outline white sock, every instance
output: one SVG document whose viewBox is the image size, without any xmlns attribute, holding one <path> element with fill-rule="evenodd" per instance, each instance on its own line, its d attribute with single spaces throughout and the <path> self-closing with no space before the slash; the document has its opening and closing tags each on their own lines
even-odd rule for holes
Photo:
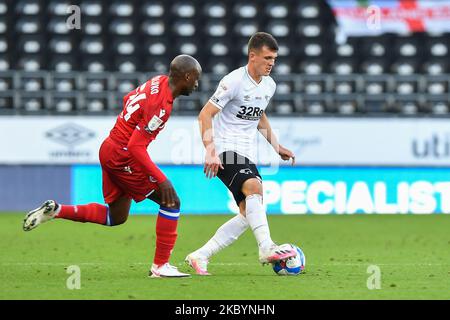
<svg viewBox="0 0 450 320">
<path fill-rule="evenodd" d="M 251 228 L 259 246 L 260 250 L 266 250 L 274 244 L 270 236 L 270 232 L 267 219 L 266 213 L 263 204 L 262 200 L 262 196 L 258 194 L 254 194 L 246 197 L 246 218 Z"/>
<path fill-rule="evenodd" d="M 62 205 L 61 204 L 57 204 L 57 209 L 55 211 L 55 217 L 58 216 L 62 208 Z"/>
<path fill-rule="evenodd" d="M 214 236 L 202 247 L 195 251 L 208 259 L 212 256 L 218 252 L 231 244 L 238 239 L 240 235 L 247 230 L 249 225 L 245 217 L 238 213 L 236 216 L 229 220 L 219 227 Z"/>
</svg>

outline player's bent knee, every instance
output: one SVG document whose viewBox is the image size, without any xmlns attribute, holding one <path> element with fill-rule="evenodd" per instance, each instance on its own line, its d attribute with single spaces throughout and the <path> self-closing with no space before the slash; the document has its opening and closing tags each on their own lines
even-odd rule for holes
<svg viewBox="0 0 450 320">
<path fill-rule="evenodd" d="M 124 217 L 120 217 L 112 221 L 111 227 L 112 226 L 117 226 L 123 224 L 127 221 L 128 217 L 128 216 Z"/>
<path fill-rule="evenodd" d="M 128 211 L 124 211 L 110 210 L 110 226 L 117 226 L 122 224 L 126 222 L 128 218 L 129 214 L 129 212 Z"/>
<path fill-rule="evenodd" d="M 242 193 L 246 196 L 254 194 L 258 194 L 262 195 L 263 193 L 263 188 L 261 183 L 258 179 L 254 178 L 245 181 L 242 187 Z"/>
<path fill-rule="evenodd" d="M 180 210 L 181 206 L 181 202 L 179 198 L 177 196 L 175 200 L 174 199 L 174 204 L 172 205 L 167 205 L 166 207 L 170 209 L 176 210 Z"/>
</svg>

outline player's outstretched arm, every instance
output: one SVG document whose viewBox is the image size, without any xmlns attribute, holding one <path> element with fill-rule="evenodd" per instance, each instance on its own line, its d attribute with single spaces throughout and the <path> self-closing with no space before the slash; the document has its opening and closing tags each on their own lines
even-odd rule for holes
<svg viewBox="0 0 450 320">
<path fill-rule="evenodd" d="M 221 110 L 208 101 L 201 111 L 198 117 L 200 132 L 203 144 L 206 150 L 204 170 L 206 177 L 211 178 L 216 176 L 219 168 L 223 169 L 220 159 L 216 153 L 215 148 L 213 136 L 212 123 L 213 117 Z"/>
<path fill-rule="evenodd" d="M 158 167 L 151 159 L 147 151 L 147 147 L 150 141 L 150 137 L 146 136 L 139 130 L 135 129 L 128 143 L 127 148 L 131 156 L 140 164 L 141 168 L 148 176 L 152 176 L 159 183 L 163 182 L 168 179 L 164 174 Z"/>
<path fill-rule="evenodd" d="M 286 160 L 292 159 L 292 165 L 296 164 L 295 163 L 295 156 L 293 152 L 279 144 L 278 140 L 276 136 L 273 132 L 269 121 L 267 116 L 264 112 L 258 124 L 258 130 L 272 146 L 276 152 L 280 155 L 281 159 Z"/>
</svg>

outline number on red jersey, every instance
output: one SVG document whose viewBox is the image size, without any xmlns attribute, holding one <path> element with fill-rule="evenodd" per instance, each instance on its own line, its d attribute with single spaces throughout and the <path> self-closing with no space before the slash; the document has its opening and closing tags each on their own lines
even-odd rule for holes
<svg viewBox="0 0 450 320">
<path fill-rule="evenodd" d="M 130 96 L 127 101 L 124 109 L 120 115 L 120 117 L 125 119 L 125 121 L 128 121 L 133 113 L 141 107 L 138 103 L 139 101 L 144 100 L 146 99 L 146 95 L 145 93 L 141 93 L 145 88 L 146 83 L 145 83 L 136 89 L 136 93 Z"/>
</svg>

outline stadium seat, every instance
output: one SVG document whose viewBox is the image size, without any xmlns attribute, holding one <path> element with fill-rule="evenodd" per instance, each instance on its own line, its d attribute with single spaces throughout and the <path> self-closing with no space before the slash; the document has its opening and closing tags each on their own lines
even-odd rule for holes
<svg viewBox="0 0 450 320">
<path fill-rule="evenodd" d="M 328 109 L 329 112 L 336 112 L 340 115 L 351 116 L 361 111 L 358 108 L 358 104 L 355 96 L 347 95 L 349 96 L 338 96 L 336 100 L 333 100 L 334 110 L 332 110 Z"/>
<path fill-rule="evenodd" d="M 279 95 L 275 95 L 271 100 L 269 108 L 271 112 L 276 114 L 279 115 L 289 115 L 297 111 L 295 96 L 292 94 L 281 94 Z"/>
<path fill-rule="evenodd" d="M 147 1 L 143 3 L 141 8 L 143 9 L 139 10 L 139 12 L 145 16 L 147 18 L 159 18 L 163 17 L 165 13 L 165 9 L 162 1 L 157 1 L 147 2 Z"/>
<path fill-rule="evenodd" d="M 385 94 L 380 94 L 378 95 L 363 95 L 362 100 L 360 105 L 364 113 L 369 114 L 385 114 L 391 112 L 399 112 L 391 108 L 393 98 Z"/>
<path fill-rule="evenodd" d="M 133 3 L 129 1 L 117 1 L 110 3 L 109 8 L 109 10 L 110 16 L 117 17 L 132 17 L 134 12 L 134 3 Z"/>
<path fill-rule="evenodd" d="M 324 115 L 330 107 L 326 97 L 323 95 L 308 95 L 304 94 L 300 98 L 299 106 L 297 107 L 297 111 L 302 113 L 306 115 L 313 115 L 317 116 Z"/>
<path fill-rule="evenodd" d="M 353 74 L 357 72 L 357 63 L 356 59 L 350 58 L 338 58 L 330 63 L 329 67 L 329 71 L 336 74 L 341 75 L 346 75 Z"/>
<path fill-rule="evenodd" d="M 69 55 L 73 52 L 74 48 L 72 41 L 72 39 L 68 36 L 59 36 L 59 35 L 51 38 L 49 44 L 49 48 L 50 52 L 54 54 Z"/>
<path fill-rule="evenodd" d="M 428 76 L 424 79 L 426 79 L 425 90 L 423 90 L 432 95 L 442 95 L 449 94 L 449 78 L 444 75 L 437 75 L 435 76 Z"/>
<path fill-rule="evenodd" d="M 380 58 L 387 57 L 392 55 L 392 49 L 395 43 L 395 37 L 391 34 L 384 34 L 382 35 L 369 37 L 349 38 L 356 42 L 357 42 L 360 52 L 361 56 L 369 58 Z"/>
<path fill-rule="evenodd" d="M 419 59 L 409 58 L 411 59 L 405 58 L 401 58 L 393 62 L 391 66 L 391 72 L 394 73 L 401 75 L 411 75 L 419 72 L 420 64 L 421 63 Z"/>
<path fill-rule="evenodd" d="M 45 107 L 47 104 L 45 100 L 46 100 L 46 95 L 44 92 L 40 91 L 35 91 L 37 92 L 26 92 L 22 93 L 19 97 L 18 105 L 20 109 L 19 112 L 22 111 L 29 113 L 34 113 L 38 112 L 43 111 Z"/>
<path fill-rule="evenodd" d="M 101 36 L 105 31 L 105 19 L 100 19 L 96 17 L 84 17 L 81 21 L 81 31 L 83 35 L 94 36 Z"/>
<path fill-rule="evenodd" d="M 166 56 L 155 57 L 151 56 L 146 56 L 148 57 L 144 57 L 144 70 L 147 71 L 151 71 L 159 73 L 167 73 L 169 69 L 169 65 L 170 61 L 169 62 Z"/>
<path fill-rule="evenodd" d="M 266 16 L 266 17 L 276 19 L 288 19 L 289 17 L 290 5 L 288 1 L 279 1 L 276 3 L 274 3 L 270 1 L 266 1 L 264 5 L 264 12 Z"/>
<path fill-rule="evenodd" d="M 297 66 L 296 71 L 300 73 L 312 75 L 316 75 L 324 73 L 327 69 L 327 65 L 326 64 L 323 60 L 319 59 L 299 59 L 299 62 L 297 62 Z"/>
<path fill-rule="evenodd" d="M 171 11 L 173 15 L 177 20 L 180 18 L 194 18 L 196 14 L 197 10 L 195 5 L 193 1 L 192 2 L 182 1 L 177 1 L 171 6 Z"/>
<path fill-rule="evenodd" d="M 81 10 L 81 14 L 84 16 L 98 17 L 102 16 L 103 13 L 104 15 L 104 6 L 101 0 L 87 0 L 82 2 L 84 3 L 80 6 Z"/>
<path fill-rule="evenodd" d="M 27 16 L 37 16 L 42 10 L 40 3 L 40 1 L 34 0 L 22 0 L 17 2 L 15 6 L 15 10 L 16 14 Z"/>
<path fill-rule="evenodd" d="M 14 73 L 5 71 L 0 74 L 0 92 L 3 91 L 11 90 L 15 88 L 14 82 L 18 82 L 13 79 L 15 78 Z"/>
<path fill-rule="evenodd" d="M 292 58 L 288 57 L 279 56 L 277 59 L 274 67 L 272 73 L 274 76 L 279 75 L 283 75 L 290 74 L 292 71 L 292 65 L 293 67 Z"/>
<path fill-rule="evenodd" d="M 79 77 L 77 74 L 66 72 L 61 72 L 63 73 L 55 72 L 51 78 L 52 82 L 49 86 L 53 90 L 61 92 L 69 92 L 81 89 L 81 87 Z"/>
<path fill-rule="evenodd" d="M 75 71 L 80 69 L 80 65 L 78 63 L 78 59 L 72 55 L 68 54 L 52 54 L 54 55 L 50 55 L 50 62 L 47 69 L 59 72 L 70 72 Z"/>
<path fill-rule="evenodd" d="M 174 43 L 172 48 L 173 56 L 175 56 L 179 54 L 187 54 L 193 56 L 197 56 L 197 55 L 201 50 L 199 49 L 200 47 L 199 41 L 194 37 L 181 37 L 179 38 L 175 38 L 173 41 Z"/>
<path fill-rule="evenodd" d="M 96 112 L 96 113 L 101 112 L 102 112 L 108 109 L 108 102 L 109 104 L 108 96 L 109 96 L 107 92 L 101 93 L 94 93 L 90 92 L 83 96 L 84 100 L 83 103 L 81 103 L 75 106 L 76 108 L 77 106 L 79 111 L 86 111 L 91 113 Z"/>
<path fill-rule="evenodd" d="M 86 0 L 76 3 L 66 0 L 18 0 L 0 0 L 0 72 L 48 72 L 48 81 L 44 83 L 36 78 L 28 78 L 26 87 L 11 88 L 13 80 L 0 77 L 0 87 L 9 92 L 0 97 L 2 103 L 21 103 L 10 110 L 62 112 L 114 112 L 121 104 L 119 96 L 143 79 L 143 74 L 167 73 L 170 61 L 177 54 L 185 53 L 195 56 L 202 65 L 203 73 L 197 98 L 188 98 L 178 105 L 179 111 L 194 114 L 215 89 L 219 80 L 227 73 L 247 63 L 247 40 L 255 31 L 265 31 L 275 35 L 279 45 L 278 58 L 272 73 L 277 82 L 276 106 L 267 111 L 280 115 L 298 113 L 309 115 L 359 116 L 385 112 L 403 116 L 443 115 L 448 108 L 449 83 L 447 79 L 450 68 L 449 56 L 450 42 L 448 33 L 416 33 L 401 35 L 390 33 L 368 37 L 342 37 L 336 33 L 336 22 L 327 1 L 309 0 L 296 1 L 242 0 L 225 1 L 157 0 L 138 2 L 131 0 Z M 59 107 L 43 105 L 54 101 L 54 97 L 40 98 L 35 96 L 21 97 L 21 89 L 31 94 L 45 89 L 50 82 L 51 90 L 66 94 L 76 91 L 80 96 L 60 96 L 57 100 Z M 71 5 L 79 5 L 81 10 L 80 31 L 67 28 L 68 11 Z M 95 92 L 102 95 L 97 99 L 93 96 Z"/>
<path fill-rule="evenodd" d="M 6 37 L 5 36 L 10 33 L 10 18 L 6 16 L 0 15 L 0 36 Z"/>
<path fill-rule="evenodd" d="M 348 76 L 335 76 L 333 80 L 334 82 L 332 88 L 333 86 L 334 91 L 336 94 L 345 95 L 356 93 L 358 89 L 356 81 L 357 80 L 352 77 Z"/>
<path fill-rule="evenodd" d="M 210 19 L 212 20 L 207 20 L 203 28 L 203 36 L 204 36 L 212 38 L 218 38 L 227 39 L 226 35 L 228 31 L 228 26 L 226 21 L 224 20 Z"/>
<path fill-rule="evenodd" d="M 191 114 L 193 113 L 198 114 L 198 113 L 201 109 L 205 103 L 207 101 L 197 92 L 196 92 L 189 96 L 184 96 L 179 99 L 174 100 L 173 109 L 174 110 L 180 114 Z"/>
<path fill-rule="evenodd" d="M 47 25 L 47 31 L 49 34 L 58 35 L 69 35 L 71 31 L 68 27 L 67 29 L 66 21 L 66 17 L 61 17 L 57 16 L 59 17 L 51 17 Z M 84 29 L 85 28 L 81 29 L 84 30 Z"/>
<path fill-rule="evenodd" d="M 372 75 L 381 75 L 379 74 L 389 73 L 388 69 L 391 62 L 387 60 L 382 58 L 368 58 L 361 62 L 360 67 L 361 72 Z"/>
<path fill-rule="evenodd" d="M 446 115 L 450 112 L 449 103 L 444 101 L 440 102 L 432 102 L 430 106 L 431 112 L 434 115 Z"/>
<path fill-rule="evenodd" d="M 44 59 L 42 56 L 38 55 L 25 54 L 21 54 L 17 62 L 16 67 L 16 68 L 20 70 L 31 71 L 37 71 L 41 70 L 44 65 Z"/>
<path fill-rule="evenodd" d="M 355 58 L 356 52 L 358 52 L 360 49 L 357 42 L 356 43 L 355 38 L 351 38 L 353 39 L 348 39 L 346 43 L 336 45 L 336 56 L 344 58 L 351 58 L 351 57 Z"/>
<path fill-rule="evenodd" d="M 305 18 L 315 18 L 319 17 L 320 13 L 320 6 L 317 1 L 311 0 L 306 0 L 308 1 L 303 1 L 299 3 L 296 7 L 295 12 L 296 16 L 297 16 L 304 19 Z"/>
<path fill-rule="evenodd" d="M 15 114 L 14 106 L 18 104 L 18 103 L 14 101 L 18 99 L 14 99 L 14 94 L 11 92 L 0 91 L 0 114 Z"/>
<path fill-rule="evenodd" d="M 371 75 L 372 76 L 368 76 L 364 77 L 363 90 L 365 90 L 365 93 L 369 95 L 379 95 L 391 92 L 393 92 L 394 89 L 389 81 L 389 78 L 385 76 L 381 76 Z"/>
<path fill-rule="evenodd" d="M 124 95 L 138 87 L 140 85 L 147 81 L 151 77 L 144 77 L 146 74 L 142 75 L 134 73 L 128 74 L 119 72 L 114 74 L 114 77 L 111 77 L 110 81 L 110 85 L 113 90 L 123 94 Z"/>
<path fill-rule="evenodd" d="M 7 37 L 0 37 L 0 55 L 4 55 L 8 54 L 9 50 L 9 46 L 8 41 L 6 38 Z"/>
<path fill-rule="evenodd" d="M 290 39 L 292 32 L 290 28 L 289 22 L 283 20 L 277 19 L 273 19 L 268 21 L 267 25 L 265 27 L 266 31 L 273 35 L 277 40 L 280 44 L 284 39 Z"/>
<path fill-rule="evenodd" d="M 444 58 L 430 58 L 430 59 L 423 63 L 421 72 L 432 75 L 444 74 L 449 72 L 449 64 L 448 59 Z"/>
<path fill-rule="evenodd" d="M 317 38 L 322 37 L 322 36 L 324 32 L 323 27 L 319 19 L 307 19 L 309 20 L 305 20 L 298 22 L 300 23 L 296 26 L 296 30 L 297 34 L 301 37 L 308 38 Z"/>
<path fill-rule="evenodd" d="M 227 7 L 224 1 L 216 1 L 214 2 L 207 2 L 204 4 L 202 12 L 203 12 L 203 16 L 208 18 L 219 19 L 225 18 L 227 14 Z"/>
<path fill-rule="evenodd" d="M 114 69 L 115 71 L 119 71 L 125 73 L 131 73 L 135 72 L 139 70 L 139 59 L 135 57 L 131 56 L 115 56 L 114 61 Z"/>
<path fill-rule="evenodd" d="M 62 18 L 62 17 L 66 18 L 67 16 L 67 11 L 69 6 L 72 5 L 72 2 L 68 0 L 53 0 L 51 1 L 50 1 L 47 7 L 47 13 L 51 16 L 57 16 Z"/>
<path fill-rule="evenodd" d="M 4 71 L 0 73 L 0 114 L 12 114 L 15 112 L 15 108 L 18 104 L 16 101 L 18 96 L 15 90 L 14 91 L 15 86 L 15 82 L 17 82 L 17 75 L 10 71 Z"/>
<path fill-rule="evenodd" d="M 70 114 L 77 111 L 80 99 L 79 95 L 75 92 L 55 92 L 51 95 L 49 104 L 46 106 L 49 113 L 66 113 Z"/>
<path fill-rule="evenodd" d="M 0 54 L 0 71 L 5 72 L 10 70 L 11 69 L 10 64 L 11 66 L 10 60 L 11 62 L 9 55 L 5 54 Z"/>
<path fill-rule="evenodd" d="M 49 86 L 49 80 L 47 74 L 38 72 L 36 73 L 32 72 L 34 73 L 22 73 L 20 77 L 20 81 L 17 82 L 21 84 L 19 88 L 23 90 L 28 92 L 33 91 L 35 92 L 47 90 Z"/>
</svg>

